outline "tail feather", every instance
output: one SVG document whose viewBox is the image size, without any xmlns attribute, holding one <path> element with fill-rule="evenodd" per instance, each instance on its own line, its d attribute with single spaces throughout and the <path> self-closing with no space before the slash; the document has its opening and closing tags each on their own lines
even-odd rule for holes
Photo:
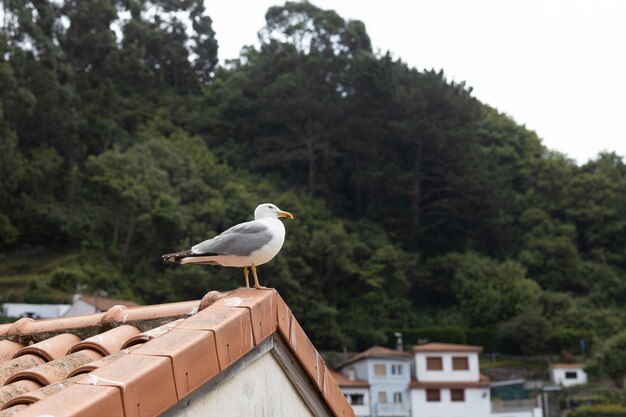
<svg viewBox="0 0 626 417">
<path fill-rule="evenodd" d="M 162 258 L 165 263 L 180 264 L 183 259 L 190 256 L 194 256 L 193 252 L 190 250 L 186 250 L 188 251 L 184 251 L 175 253 L 166 254 L 162 255 Z"/>
</svg>

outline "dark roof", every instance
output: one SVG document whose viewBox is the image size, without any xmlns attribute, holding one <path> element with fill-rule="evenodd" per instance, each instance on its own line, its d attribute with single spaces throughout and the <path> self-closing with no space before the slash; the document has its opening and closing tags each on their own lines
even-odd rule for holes
<svg viewBox="0 0 626 417">
<path fill-rule="evenodd" d="M 242 288 L 229 293 L 209 292 L 202 300 L 128 308 L 117 305 L 104 313 L 45 320 L 21 319 L 14 323 L 0 325 L 0 402 L 0 417 L 15 412 L 17 417 L 46 415 L 118 417 L 136 415 L 139 408 L 141 416 L 157 416 L 218 375 L 270 337 L 279 337 L 289 349 L 332 414 L 338 417 L 353 416 L 353 412 L 324 362 L 281 297 L 274 289 L 260 290 Z"/>
</svg>

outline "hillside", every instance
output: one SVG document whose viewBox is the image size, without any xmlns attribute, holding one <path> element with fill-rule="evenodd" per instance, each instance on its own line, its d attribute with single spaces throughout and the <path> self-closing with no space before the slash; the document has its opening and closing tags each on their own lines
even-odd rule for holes
<svg viewBox="0 0 626 417">
<path fill-rule="evenodd" d="M 198 298 L 209 289 L 230 289 L 244 282 L 239 270 L 192 266 L 172 268 L 161 263 L 160 254 L 186 248 L 250 217 L 258 202 L 272 201 L 297 217 L 287 224 L 286 246 L 276 259 L 258 270 L 262 284 L 278 288 L 319 349 L 357 349 L 392 342 L 387 336 L 400 329 L 410 345 L 436 331 L 439 341 L 468 341 L 510 353 L 579 352 L 582 338 L 587 348 L 625 328 L 624 294 L 626 287 L 626 166 L 620 156 L 605 152 L 583 166 L 544 146 L 535 133 L 477 100 L 468 84 L 448 81 L 442 71 L 420 72 L 387 54 L 374 53 L 365 25 L 307 3 L 288 3 L 268 10 L 259 48 L 246 47 L 238 60 L 218 67 L 218 45 L 202 0 L 145 2 L 102 0 L 86 3 L 23 0 L 5 3 L 5 25 L 0 32 L 0 264 L 1 301 L 62 300 L 78 285 L 107 290 L 111 296 L 151 303 Z M 178 19 L 188 16 L 191 29 Z"/>
</svg>

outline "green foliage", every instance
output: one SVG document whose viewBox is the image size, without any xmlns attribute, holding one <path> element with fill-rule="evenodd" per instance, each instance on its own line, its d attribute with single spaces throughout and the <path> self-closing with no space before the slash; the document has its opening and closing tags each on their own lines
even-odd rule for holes
<svg viewBox="0 0 626 417">
<path fill-rule="evenodd" d="M 611 377 L 617 386 L 621 388 L 624 386 L 624 380 L 626 376 L 626 332 L 622 331 L 607 340 L 599 351 L 594 355 L 590 366 L 590 370 L 597 375 L 603 375 Z"/>
<path fill-rule="evenodd" d="M 436 327 L 426 327 L 400 330 L 403 335 L 403 341 L 410 346 L 420 343 L 429 342 L 454 343 L 459 344 L 467 344 L 467 340 L 466 329 L 455 327 L 450 327 L 438 326 Z M 396 341 L 393 333 L 398 330 L 388 332 L 388 339 L 392 342 Z"/>
<path fill-rule="evenodd" d="M 592 330 L 565 328 L 554 329 L 547 342 L 550 352 L 559 353 L 564 351 L 580 355 L 581 354 L 586 353 L 593 349 L 596 335 Z M 585 348 L 585 353 L 581 349 L 581 341 L 583 341 Z"/>
<path fill-rule="evenodd" d="M 622 405 L 614 404 L 597 404 L 595 405 L 583 405 L 577 408 L 569 414 L 572 417 L 626 417 L 626 407 Z"/>
<path fill-rule="evenodd" d="M 550 324 L 547 319 L 542 316 L 535 313 L 530 313 L 517 316 L 501 324 L 500 334 L 507 352 L 521 353 L 525 355 L 534 355 L 546 351 L 546 345 L 549 339 L 552 330 Z"/>
<path fill-rule="evenodd" d="M 238 60 L 217 67 L 217 40 L 203 1 L 49 1 L 15 0 L 4 3 L 4 25 L 0 30 L 0 240 L 1 260 L 24 260 L 34 271 L 1 271 L 4 299 L 59 300 L 79 285 L 150 303 L 199 298 L 209 289 L 227 290 L 241 283 L 241 273 L 231 269 L 165 266 L 160 254 L 186 248 L 248 218 L 258 203 L 271 200 L 295 213 L 296 220 L 287 224 L 287 239 L 280 256 L 260 269 L 261 281 L 279 290 L 316 344 L 322 348 L 365 348 L 375 343 L 393 343 L 390 333 L 405 328 L 407 344 L 421 339 L 485 345 L 489 351 L 518 351 L 521 341 L 525 352 L 577 350 L 577 339 L 603 339 L 625 327 L 624 293 L 626 289 L 626 166 L 620 156 L 606 152 L 582 166 L 544 147 L 537 135 L 475 98 L 467 84 L 448 80 L 443 71 L 419 71 L 386 53 L 374 53 L 365 25 L 306 2 L 290 2 L 268 9 L 259 47 L 245 47 Z M 60 252 L 58 263 L 40 271 L 34 258 Z"/>
</svg>

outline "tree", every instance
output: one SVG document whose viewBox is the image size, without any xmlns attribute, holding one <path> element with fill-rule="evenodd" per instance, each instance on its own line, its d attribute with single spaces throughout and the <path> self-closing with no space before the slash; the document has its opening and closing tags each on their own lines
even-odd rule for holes
<svg viewBox="0 0 626 417">
<path fill-rule="evenodd" d="M 612 378 L 616 386 L 620 388 L 624 388 L 624 379 L 626 376 L 626 332 L 621 332 L 608 339 L 601 350 L 596 354 L 592 360 L 591 368 L 595 373 L 608 376 Z"/>
</svg>

